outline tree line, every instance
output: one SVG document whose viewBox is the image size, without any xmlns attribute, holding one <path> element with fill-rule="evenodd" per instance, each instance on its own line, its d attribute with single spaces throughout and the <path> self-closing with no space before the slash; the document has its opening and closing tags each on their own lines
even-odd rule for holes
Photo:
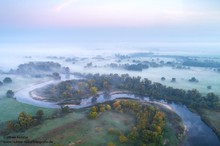
<svg viewBox="0 0 220 146">
<path fill-rule="evenodd" d="M 93 81 L 94 85 L 99 90 L 104 90 L 104 91 L 108 90 L 121 89 L 130 91 L 141 96 L 145 96 L 156 99 L 161 99 L 165 100 L 169 102 L 175 102 L 183 104 L 187 106 L 195 109 L 200 108 L 206 108 L 211 109 L 220 110 L 220 101 L 219 96 L 211 92 L 206 95 L 202 95 L 199 91 L 195 89 L 189 90 L 177 89 L 172 87 L 168 87 L 159 83 L 153 82 L 146 78 L 136 77 L 131 77 L 127 74 L 118 75 L 118 74 L 101 75 L 99 74 L 76 74 Z"/>
</svg>

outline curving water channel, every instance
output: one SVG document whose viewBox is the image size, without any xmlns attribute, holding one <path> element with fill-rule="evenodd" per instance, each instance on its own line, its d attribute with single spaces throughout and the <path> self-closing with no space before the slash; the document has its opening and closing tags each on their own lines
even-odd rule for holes
<svg viewBox="0 0 220 146">
<path fill-rule="evenodd" d="M 136 96 L 133 94 L 113 94 L 107 97 L 106 97 L 102 94 L 100 94 L 97 98 L 96 102 L 95 103 L 101 103 L 112 100 L 122 98 L 128 98 L 140 100 L 150 102 L 156 103 L 171 109 L 177 113 L 182 119 L 188 130 L 186 138 L 183 143 L 184 146 L 220 146 L 220 142 L 218 138 L 211 128 L 208 127 L 201 119 L 197 114 L 193 113 L 186 108 L 185 106 L 176 104 L 174 103 L 167 103 L 163 101 L 150 101 L 149 98 Z M 33 89 L 44 87 L 42 86 L 48 85 L 52 83 L 57 83 L 54 81 L 50 81 L 48 82 L 42 83 L 34 86 L 23 89 L 15 93 L 15 97 L 17 101 L 24 103 L 29 104 L 40 107 L 51 108 L 60 108 L 60 107 L 57 102 L 47 102 L 33 99 L 30 95 L 30 93 Z M 86 99 L 82 99 L 81 104 L 79 105 L 67 105 L 71 108 L 73 108 L 77 109 L 86 107 L 90 106 L 94 104 L 92 101 L 92 97 Z"/>
</svg>

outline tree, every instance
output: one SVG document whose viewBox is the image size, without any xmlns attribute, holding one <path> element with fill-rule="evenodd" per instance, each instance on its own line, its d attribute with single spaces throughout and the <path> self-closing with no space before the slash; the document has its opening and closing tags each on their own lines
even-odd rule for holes
<svg viewBox="0 0 220 146">
<path fill-rule="evenodd" d="M 103 85 L 104 90 L 108 92 L 110 89 L 110 85 L 106 80 L 105 82 L 104 80 Z"/>
<path fill-rule="evenodd" d="M 44 114 L 43 110 L 39 110 L 36 112 L 36 116 L 38 120 L 41 120 Z"/>
<path fill-rule="evenodd" d="M 14 130 L 14 122 L 12 121 L 8 121 L 6 124 L 7 130 L 10 131 Z"/>
<path fill-rule="evenodd" d="M 61 78 L 60 74 L 56 72 L 55 72 L 52 74 L 54 79 L 56 80 L 60 80 Z"/>
<path fill-rule="evenodd" d="M 212 89 L 212 87 L 210 84 L 208 87 L 207 85 L 207 89 L 210 89 L 208 90 Z"/>
<path fill-rule="evenodd" d="M 61 108 L 61 112 L 64 113 L 68 113 L 70 110 L 69 106 L 62 106 Z"/>
<path fill-rule="evenodd" d="M 120 106 L 120 101 L 115 101 L 113 104 L 114 108 L 116 108 Z"/>
<path fill-rule="evenodd" d="M 6 93 L 6 95 L 9 99 L 10 98 L 14 97 L 14 92 L 12 90 L 8 90 Z"/>
<path fill-rule="evenodd" d="M 121 106 L 120 101 L 117 101 L 113 103 L 113 106 L 115 110 L 119 111 L 121 108 Z"/>
<path fill-rule="evenodd" d="M 176 82 L 176 78 L 172 78 L 171 82 Z"/>
<path fill-rule="evenodd" d="M 77 92 L 79 96 L 80 95 L 82 91 L 83 83 L 84 82 L 79 82 L 77 83 L 78 87 L 78 88 Z"/>
<path fill-rule="evenodd" d="M 89 89 L 90 88 L 94 85 L 95 80 L 93 79 L 91 79 L 87 81 Z"/>
<path fill-rule="evenodd" d="M 219 97 L 213 93 L 208 93 L 206 97 L 207 105 L 211 108 L 215 108 L 215 107 L 219 100 Z"/>
<path fill-rule="evenodd" d="M 111 110 L 111 106 L 107 104 L 106 106 L 106 110 Z"/>
<path fill-rule="evenodd" d="M 105 110 L 105 106 L 104 105 L 100 105 L 99 110 L 100 112 L 104 112 Z"/>
<path fill-rule="evenodd" d="M 14 126 L 14 130 L 18 132 L 22 129 L 21 125 L 17 123 L 15 123 Z"/>
<path fill-rule="evenodd" d="M 12 83 L 12 79 L 9 77 L 5 77 L 7 78 L 4 78 L 3 82 L 6 83 Z"/>
<path fill-rule="evenodd" d="M 129 134 L 128 136 L 129 140 L 133 141 L 134 142 L 137 140 L 139 135 L 138 134 L 137 130 L 132 130 Z"/>
<path fill-rule="evenodd" d="M 30 127 L 32 124 L 32 120 L 33 122 L 32 116 L 29 115 L 24 112 L 21 112 L 18 117 L 18 121 L 21 127 L 22 128 L 26 129 Z"/>
<path fill-rule="evenodd" d="M 199 80 L 194 77 L 193 77 L 187 81 L 191 82 L 199 82 Z"/>
<path fill-rule="evenodd" d="M 96 112 L 91 112 L 90 111 L 89 116 L 91 119 L 95 119 L 97 117 L 98 113 Z"/>
<path fill-rule="evenodd" d="M 93 87 L 90 88 L 90 89 L 92 96 L 97 96 L 97 91 L 98 89 L 97 88 L 93 86 Z"/>
<path fill-rule="evenodd" d="M 110 142 L 109 142 L 107 146 L 116 146 L 114 143 Z"/>
<path fill-rule="evenodd" d="M 68 74 L 70 73 L 70 71 L 69 67 L 65 67 L 64 70 L 65 73 Z"/>
<path fill-rule="evenodd" d="M 90 110 L 93 112 L 97 112 L 97 107 L 96 106 L 92 106 Z"/>
<path fill-rule="evenodd" d="M 126 143 L 128 141 L 127 137 L 123 134 L 121 133 L 119 136 L 119 141 L 122 143 Z"/>
<path fill-rule="evenodd" d="M 167 79 L 165 77 L 161 77 L 161 80 L 164 81 Z"/>
</svg>

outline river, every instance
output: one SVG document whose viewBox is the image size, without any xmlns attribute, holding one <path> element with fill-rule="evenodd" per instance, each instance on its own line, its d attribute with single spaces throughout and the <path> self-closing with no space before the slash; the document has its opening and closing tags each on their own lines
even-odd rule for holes
<svg viewBox="0 0 220 146">
<path fill-rule="evenodd" d="M 148 97 L 142 97 L 136 96 L 133 94 L 113 94 L 109 97 L 105 97 L 103 96 L 105 95 L 101 94 L 97 97 L 96 103 L 101 103 L 112 100 L 120 98 L 129 98 L 134 99 L 161 104 L 161 105 L 174 111 L 181 117 L 188 130 L 187 135 L 183 143 L 184 146 L 220 146 L 220 142 L 218 138 L 211 128 L 210 128 L 201 120 L 200 116 L 194 113 L 193 113 L 187 108 L 185 106 L 173 103 L 167 103 L 163 101 L 150 101 Z M 54 83 L 56 83 L 59 81 L 49 81 L 47 82 L 35 85 L 34 86 L 23 89 L 15 93 L 15 97 L 17 101 L 24 103 L 29 104 L 40 107 L 49 108 L 60 108 L 60 107 L 57 102 L 47 102 L 33 99 L 30 95 L 30 92 L 35 89 L 38 88 Z M 85 99 L 82 100 L 80 105 L 67 105 L 71 108 L 73 108 L 77 109 L 86 107 L 90 106 L 94 104 L 94 102 L 92 102 L 92 97 Z"/>
</svg>

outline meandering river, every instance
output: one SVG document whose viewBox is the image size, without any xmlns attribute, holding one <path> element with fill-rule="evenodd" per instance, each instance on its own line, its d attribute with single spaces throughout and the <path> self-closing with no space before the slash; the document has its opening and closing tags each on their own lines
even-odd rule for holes
<svg viewBox="0 0 220 146">
<path fill-rule="evenodd" d="M 186 138 L 183 143 L 184 146 L 220 146 L 220 142 L 218 138 L 211 128 L 208 127 L 201 119 L 197 114 L 193 113 L 186 108 L 185 106 L 176 104 L 174 103 L 167 103 L 163 101 L 150 101 L 149 98 L 136 96 L 133 94 L 112 94 L 111 96 L 107 97 L 106 97 L 102 94 L 100 94 L 97 98 L 96 103 L 100 103 L 120 98 L 127 98 L 136 99 L 149 102 L 153 102 L 159 104 L 176 112 L 182 119 L 188 130 Z M 58 81 L 49 81 L 47 82 L 35 85 L 34 86 L 23 89 L 15 93 L 15 97 L 17 101 L 24 103 L 29 104 L 40 107 L 49 108 L 60 108 L 60 107 L 57 102 L 49 102 L 37 100 L 33 99 L 30 95 L 30 92 L 34 90 L 35 89 L 54 83 L 58 83 Z M 71 108 L 81 108 L 90 106 L 94 104 L 94 102 L 92 102 L 92 97 L 90 97 L 90 98 L 82 100 L 80 105 L 67 105 Z"/>
</svg>

